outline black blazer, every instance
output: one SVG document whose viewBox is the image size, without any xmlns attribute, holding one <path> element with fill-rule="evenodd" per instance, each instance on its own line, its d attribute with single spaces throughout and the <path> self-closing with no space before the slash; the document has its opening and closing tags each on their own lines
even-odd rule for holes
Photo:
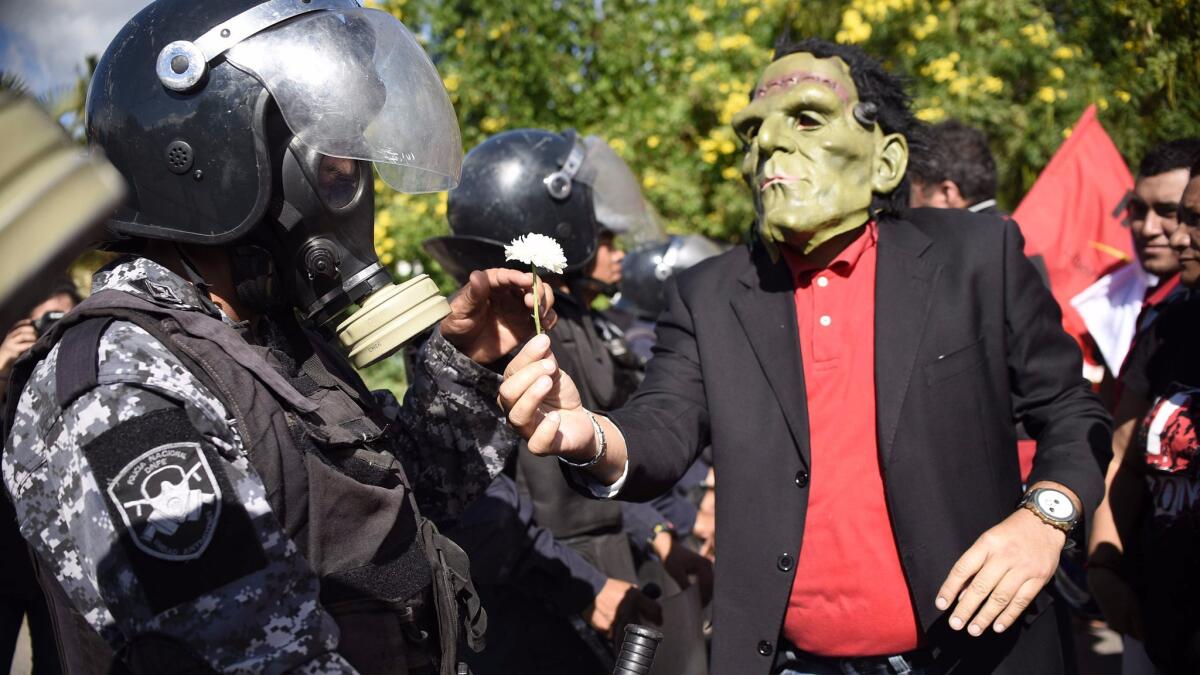
<svg viewBox="0 0 1200 675">
<path fill-rule="evenodd" d="M 1026 614 L 1020 629 L 976 639 L 949 630 L 933 599 L 953 563 L 980 534 L 1013 512 L 1022 493 L 1013 422 L 1020 419 L 1040 444 L 1030 481 L 1055 480 L 1078 493 L 1090 515 L 1103 495 L 1102 473 L 1093 457 L 1109 452 L 1111 420 L 1082 377 L 1077 345 L 1061 329 L 1060 310 L 1023 253 L 1023 240 L 1016 225 L 997 218 L 951 210 L 920 209 L 880 223 L 875 307 L 877 430 L 887 498 L 902 562 L 926 644 L 955 672 L 1054 673 L 1063 668 L 1056 628 L 1045 592 Z M 713 672 L 719 675 L 768 674 L 783 619 L 804 530 L 809 480 L 820 480 L 820 467 L 810 468 L 809 425 L 790 274 L 784 261 L 774 263 L 757 247 L 740 247 L 697 265 L 668 286 L 668 307 L 657 324 L 658 342 L 645 379 L 634 399 L 611 415 L 627 439 L 631 467 L 620 498 L 644 501 L 669 489 L 711 439 L 718 483 Z M 847 410 L 844 418 L 821 423 L 855 424 L 855 411 Z"/>
</svg>

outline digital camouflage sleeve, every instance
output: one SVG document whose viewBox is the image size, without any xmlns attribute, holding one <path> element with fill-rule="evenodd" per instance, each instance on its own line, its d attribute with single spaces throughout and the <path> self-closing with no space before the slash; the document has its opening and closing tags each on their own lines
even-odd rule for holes
<svg viewBox="0 0 1200 675">
<path fill-rule="evenodd" d="M 496 402 L 499 392 L 500 376 L 466 357 L 435 331 L 418 353 L 402 407 L 390 392 L 378 391 L 374 394 L 388 417 L 394 420 L 399 454 L 423 515 L 442 527 L 448 527 L 457 521 L 468 506 L 481 496 L 519 446 L 520 438 L 510 427 Z"/>
</svg>

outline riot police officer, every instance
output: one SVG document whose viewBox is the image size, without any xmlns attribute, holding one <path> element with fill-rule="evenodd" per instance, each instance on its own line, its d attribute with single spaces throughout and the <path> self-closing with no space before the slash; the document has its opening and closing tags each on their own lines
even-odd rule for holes
<svg viewBox="0 0 1200 675">
<path fill-rule="evenodd" d="M 531 276 L 502 270 L 476 273 L 449 305 L 425 279 L 396 287 L 372 251 L 373 201 L 371 163 L 396 190 L 442 190 L 454 185 L 462 158 L 457 123 L 439 77 L 411 34 L 393 17 L 346 0 L 157 0 L 119 32 L 98 64 L 86 105 L 89 140 L 103 148 L 130 186 L 130 196 L 107 223 L 116 247 L 129 253 L 96 274 L 92 295 L 51 330 L 17 366 L 9 399 L 14 424 L 3 455 L 3 478 L 52 610 L 68 672 L 276 672 L 457 673 L 456 643 L 480 647 L 485 620 L 470 583 L 466 558 L 434 525 L 452 523 L 498 471 L 517 444 L 495 405 L 499 377 L 485 366 L 527 338 Z M 374 362 L 434 323 L 403 405 L 386 393 L 369 392 L 332 340 L 335 336 L 356 366 Z"/>
<path fill-rule="evenodd" d="M 616 293 L 623 255 L 616 238 L 636 244 L 662 236 L 632 172 L 601 138 L 523 128 L 491 137 L 466 155 L 461 184 L 449 194 L 448 215 L 452 235 L 428 240 L 425 248 L 450 272 L 460 279 L 476 269 L 504 264 L 504 245 L 529 232 L 551 236 L 562 245 L 567 263 L 564 273 L 547 281 L 554 288 L 559 323 L 550 331 L 556 359 L 567 372 L 578 372 L 582 395 L 601 409 L 620 406 L 641 381 L 641 363 L 628 347 L 617 324 L 591 307 L 595 298 Z M 626 609 L 648 605 L 636 585 L 651 580 L 670 596 L 680 588 L 664 571 L 659 557 L 679 562 L 679 580 L 686 587 L 689 572 L 707 576 L 707 562 L 680 547 L 672 554 L 671 522 L 659 511 L 645 504 L 601 503 L 581 497 L 565 483 L 556 460 L 549 461 L 521 452 L 516 459 L 516 481 L 531 500 L 531 520 L 579 554 L 594 570 L 581 570 L 574 558 L 556 553 L 548 544 L 530 557 L 553 557 L 556 565 L 542 564 L 537 573 L 558 569 L 557 579 L 546 585 L 581 586 L 599 570 L 604 585 L 596 584 L 593 600 L 582 612 L 592 627 L 611 636 Z M 577 665 L 582 659 L 569 636 L 558 642 L 512 635 L 503 654 L 480 654 L 480 671 L 509 672 L 556 660 L 574 672 L 594 672 L 594 668 Z M 705 672 L 699 613 L 673 621 L 668 610 L 667 635 L 655 672 L 688 673 Z M 519 591 L 485 588 L 485 597 L 493 594 L 495 610 L 522 616 L 521 625 L 553 623 L 539 612 L 518 612 Z M 498 531 L 495 512 L 479 517 L 488 532 Z M 548 600 L 561 615 L 569 604 L 560 595 Z M 521 505 L 513 502 L 507 510 L 521 514 Z M 495 549 L 495 536 L 486 542 Z"/>
</svg>

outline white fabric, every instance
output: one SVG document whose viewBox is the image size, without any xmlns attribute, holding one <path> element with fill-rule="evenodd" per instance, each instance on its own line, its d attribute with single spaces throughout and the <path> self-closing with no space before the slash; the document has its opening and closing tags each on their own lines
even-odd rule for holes
<svg viewBox="0 0 1200 675">
<path fill-rule="evenodd" d="M 1143 306 L 1146 290 L 1159 283 L 1156 276 L 1146 273 L 1136 261 L 1127 264 L 1111 274 L 1102 277 L 1071 300 L 1071 305 L 1077 310 L 1098 347 L 1110 371 L 1116 373 L 1123 363 L 1134 337 L 1137 319 Z"/>
<path fill-rule="evenodd" d="M 967 207 L 967 210 L 971 212 L 979 212 L 990 207 L 994 207 L 998 204 L 995 199 L 987 199 Z"/>
<path fill-rule="evenodd" d="M 582 487 L 590 491 L 593 497 L 600 499 L 611 499 L 617 496 L 624 484 L 628 474 L 629 462 L 626 460 L 622 473 L 618 479 L 611 485 L 605 485 L 594 477 L 591 473 L 585 470 L 576 469 L 571 472 Z"/>
</svg>

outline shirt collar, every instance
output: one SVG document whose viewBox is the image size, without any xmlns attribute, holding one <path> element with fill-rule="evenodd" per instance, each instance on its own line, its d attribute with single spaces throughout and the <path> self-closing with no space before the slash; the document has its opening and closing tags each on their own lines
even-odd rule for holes
<svg viewBox="0 0 1200 675">
<path fill-rule="evenodd" d="M 876 245 L 877 241 L 877 223 L 872 220 L 863 227 L 860 235 L 847 246 L 825 267 L 819 267 L 814 265 L 798 253 L 785 246 L 780 248 L 794 278 L 802 282 L 806 282 L 819 272 L 827 269 L 843 277 L 847 277 L 852 274 L 863 253 Z"/>
<path fill-rule="evenodd" d="M 988 199 L 979 202 L 968 207 L 966 210 L 977 213 L 986 209 L 997 206 L 997 203 L 995 199 Z"/>
</svg>

